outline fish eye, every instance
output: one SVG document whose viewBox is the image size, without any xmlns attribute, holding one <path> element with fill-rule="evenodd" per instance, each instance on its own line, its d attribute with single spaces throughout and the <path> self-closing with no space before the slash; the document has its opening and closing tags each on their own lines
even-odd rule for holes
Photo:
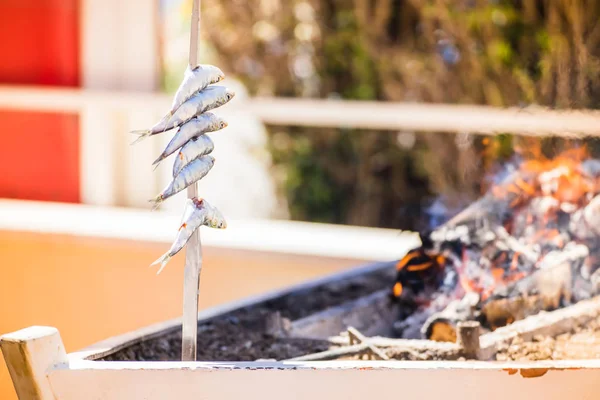
<svg viewBox="0 0 600 400">
<path fill-rule="evenodd" d="M 224 121 L 221 121 L 220 126 L 221 128 L 225 128 L 227 125 L 228 124 Z"/>
</svg>

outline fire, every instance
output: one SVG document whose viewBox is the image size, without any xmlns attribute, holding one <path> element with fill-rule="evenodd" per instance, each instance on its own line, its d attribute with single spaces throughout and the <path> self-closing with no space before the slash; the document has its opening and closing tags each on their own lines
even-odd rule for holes
<svg viewBox="0 0 600 400">
<path fill-rule="evenodd" d="M 598 179 L 585 168 L 585 161 L 593 162 L 585 148 L 578 148 L 565 151 L 551 159 L 542 156 L 540 151 L 530 151 L 535 159 L 528 159 L 520 162 L 513 173 L 505 180 L 492 186 L 488 191 L 490 209 L 497 205 L 506 207 L 505 216 L 501 222 L 508 236 L 516 244 L 486 259 L 490 261 L 488 265 L 477 264 L 481 271 L 474 273 L 466 266 L 460 267 L 460 285 L 465 292 L 478 292 L 484 301 L 500 286 L 507 286 L 524 278 L 538 268 L 550 250 L 563 249 L 568 242 L 567 224 L 561 221 L 568 221 L 571 215 L 586 206 L 598 192 Z M 533 254 L 527 255 L 523 253 L 527 248 Z M 462 261 L 473 264 L 471 258 Z M 480 256 L 475 252 L 474 257 Z"/>
<path fill-rule="evenodd" d="M 410 284 L 409 273 L 417 273 L 440 283 L 444 278 L 430 278 L 434 274 L 448 275 L 448 271 L 455 271 L 458 276 L 454 294 L 456 298 L 470 292 L 476 292 L 484 302 L 495 294 L 528 277 L 545 265 L 550 265 L 556 257 L 579 244 L 592 248 L 592 241 L 600 243 L 600 196 L 596 197 L 600 192 L 600 160 L 591 159 L 585 148 L 575 148 L 567 150 L 551 158 L 544 157 L 538 147 L 530 147 L 527 157 L 522 156 L 520 161 L 506 166 L 502 179 L 496 179 L 480 199 L 434 232 L 445 232 L 442 240 L 426 251 L 422 248 L 410 253 L 398 263 L 397 286 L 394 293 L 398 298 L 406 293 L 406 286 Z M 593 275 L 596 266 L 587 271 Z M 465 230 L 468 234 L 462 234 L 458 228 Z"/>
</svg>

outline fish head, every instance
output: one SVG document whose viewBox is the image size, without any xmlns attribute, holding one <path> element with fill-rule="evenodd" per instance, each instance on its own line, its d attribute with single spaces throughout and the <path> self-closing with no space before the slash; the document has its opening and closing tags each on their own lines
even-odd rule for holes
<svg viewBox="0 0 600 400">
<path fill-rule="evenodd" d="M 216 222 L 215 228 L 220 229 L 225 229 L 227 226 L 227 222 L 223 219 Z"/>
<path fill-rule="evenodd" d="M 217 83 L 225 79 L 225 75 L 222 70 L 215 66 L 211 66 L 212 71 L 210 84 L 214 84 Z"/>
<path fill-rule="evenodd" d="M 215 131 L 221 129 L 222 129 L 228 126 L 228 123 L 222 118 L 215 115 L 211 113 L 205 113 L 204 115 L 208 117 L 210 122 L 209 121 L 211 131 Z"/>
<path fill-rule="evenodd" d="M 228 88 L 225 89 L 225 94 L 226 102 L 230 101 L 235 96 L 235 92 L 232 90 Z"/>
<path fill-rule="evenodd" d="M 211 206 L 207 217 L 207 226 L 218 229 L 224 229 L 227 227 L 227 223 L 224 217 L 220 211 L 214 207 Z"/>
</svg>

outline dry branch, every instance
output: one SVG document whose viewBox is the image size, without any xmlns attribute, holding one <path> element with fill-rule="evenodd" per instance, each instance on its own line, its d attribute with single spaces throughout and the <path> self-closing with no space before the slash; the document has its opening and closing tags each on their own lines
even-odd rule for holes
<svg viewBox="0 0 600 400">
<path fill-rule="evenodd" d="M 405 359 L 407 358 L 417 360 L 454 360 L 460 358 L 462 354 L 461 348 L 455 343 L 438 342 L 425 340 L 396 339 L 381 337 L 370 337 L 362 344 L 367 343 L 375 347 L 390 359 L 396 358 Z M 343 346 L 348 346 L 351 340 L 350 335 L 346 336 L 338 336 L 329 339 L 332 344 Z"/>
<path fill-rule="evenodd" d="M 306 355 L 286 360 L 284 361 L 319 361 L 334 360 L 343 357 L 347 357 L 365 354 L 370 351 L 368 342 L 359 344 L 332 349 L 325 351 Z"/>
<path fill-rule="evenodd" d="M 360 344 L 365 343 L 367 344 L 371 354 L 370 355 L 371 357 L 375 357 L 380 360 L 389 360 L 389 357 L 383 352 L 371 343 L 369 343 L 367 338 L 354 327 L 349 327 L 347 331 L 351 346 L 356 343 Z"/>
</svg>

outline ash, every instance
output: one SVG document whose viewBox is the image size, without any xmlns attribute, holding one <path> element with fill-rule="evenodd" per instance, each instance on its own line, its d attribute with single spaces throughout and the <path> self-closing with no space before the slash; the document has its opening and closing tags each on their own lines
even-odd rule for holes
<svg viewBox="0 0 600 400">
<path fill-rule="evenodd" d="M 398 338 L 422 338 L 446 341 L 454 341 L 456 322 L 463 320 L 478 320 L 485 330 L 491 331 L 544 310 L 553 310 L 573 304 L 598 294 L 600 286 L 600 274 L 598 258 L 600 246 L 600 160 L 589 158 L 583 149 L 568 150 L 553 159 L 518 160 L 508 165 L 490 181 L 492 186 L 481 198 L 435 229 L 421 234 L 422 246 L 410 252 L 397 265 L 397 276 L 393 292 L 398 304 L 411 306 L 395 325 Z M 450 329 L 448 334 L 436 338 L 434 333 L 441 323 Z M 476 300 L 464 300 L 467 294 L 476 296 Z M 436 210 L 444 210 L 438 203 Z"/>
</svg>

